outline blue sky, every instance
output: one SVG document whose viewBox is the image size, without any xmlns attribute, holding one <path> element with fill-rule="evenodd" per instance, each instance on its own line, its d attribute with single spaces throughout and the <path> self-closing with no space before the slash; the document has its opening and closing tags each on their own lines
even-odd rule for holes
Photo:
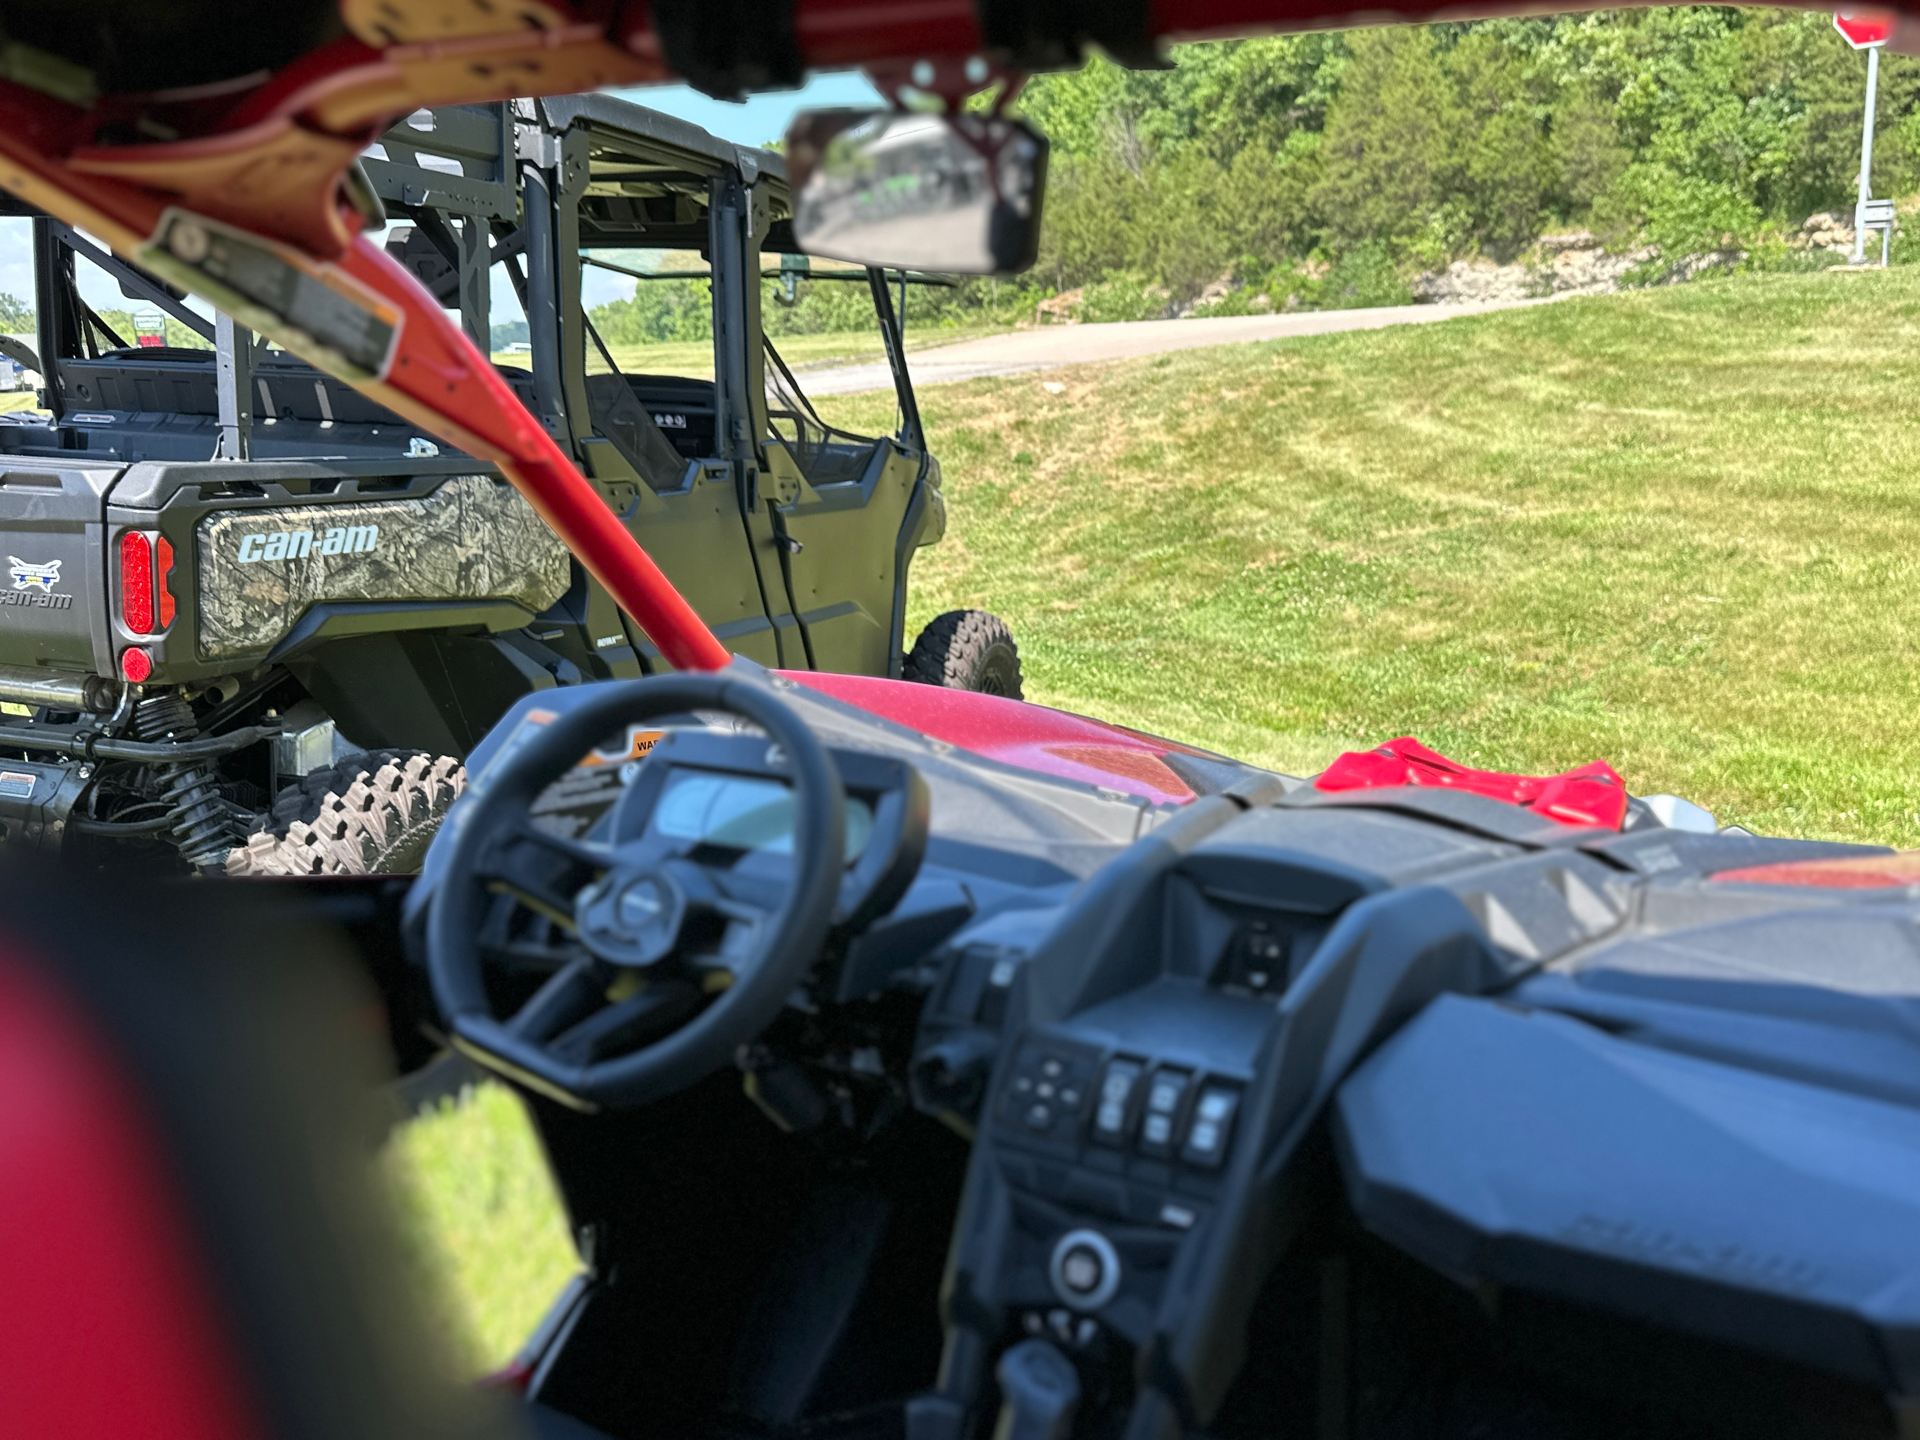
<svg viewBox="0 0 1920 1440">
<path fill-rule="evenodd" d="M 856 73 L 818 76 L 800 90 L 755 96 L 742 103 L 717 102 L 680 84 L 619 91 L 620 97 L 684 118 L 736 143 L 759 146 L 782 136 L 794 110 L 812 106 L 877 105 L 884 103 L 865 77 Z M 30 247 L 30 221 L 0 217 L 0 289 L 31 304 L 34 291 Z M 631 295 L 635 282 L 606 272 L 589 270 L 583 283 L 588 307 Z M 133 305 L 90 266 L 80 264 L 82 294 L 97 308 L 133 309 Z M 495 320 L 519 319 L 519 309 L 511 294 L 495 294 Z"/>
<path fill-rule="evenodd" d="M 812 107 L 883 105 L 884 100 L 864 76 L 857 73 L 818 76 L 800 90 L 758 95 L 739 103 L 714 100 L 684 85 L 646 87 L 612 92 L 624 99 L 683 118 L 737 144 L 760 146 L 782 137 L 795 110 Z M 630 298 L 636 282 L 611 273 L 588 268 L 582 280 L 583 302 L 589 309 L 612 300 Z M 495 296 L 495 320 L 521 319 L 517 301 L 510 295 L 503 301 Z"/>
<path fill-rule="evenodd" d="M 741 103 L 716 101 L 680 85 L 614 91 L 622 98 L 681 117 L 727 139 L 746 145 L 763 145 L 782 136 L 795 109 L 811 107 L 877 105 L 886 103 L 864 76 L 856 72 L 817 76 L 800 90 L 754 96 Z"/>
</svg>

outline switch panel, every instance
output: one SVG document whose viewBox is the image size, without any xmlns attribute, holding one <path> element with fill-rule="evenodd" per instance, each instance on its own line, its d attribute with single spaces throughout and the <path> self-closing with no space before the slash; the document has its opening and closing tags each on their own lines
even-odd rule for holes
<svg viewBox="0 0 1920 1440">
<path fill-rule="evenodd" d="M 1148 1082 L 1139 1135 L 1139 1149 L 1144 1155 L 1169 1156 L 1173 1153 L 1175 1131 L 1192 1077 L 1188 1072 L 1163 1068 L 1155 1071 Z"/>
</svg>

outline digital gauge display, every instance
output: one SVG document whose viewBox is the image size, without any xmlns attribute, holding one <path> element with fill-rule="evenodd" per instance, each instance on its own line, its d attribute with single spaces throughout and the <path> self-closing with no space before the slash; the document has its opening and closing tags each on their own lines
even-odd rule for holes
<svg viewBox="0 0 1920 1440">
<path fill-rule="evenodd" d="M 652 813 L 650 829 L 665 838 L 765 854 L 790 854 L 792 849 L 795 801 L 791 788 L 776 780 L 678 767 L 668 777 Z M 866 848 L 875 822 L 872 807 L 864 800 L 849 794 L 846 803 L 844 863 L 853 864 Z"/>
</svg>

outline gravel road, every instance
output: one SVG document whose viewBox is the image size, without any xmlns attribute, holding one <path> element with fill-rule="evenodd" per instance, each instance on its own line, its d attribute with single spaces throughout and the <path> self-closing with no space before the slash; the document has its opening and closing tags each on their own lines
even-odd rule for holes
<svg viewBox="0 0 1920 1440">
<path fill-rule="evenodd" d="M 1003 334 L 912 352 L 909 362 L 915 387 L 1137 357 L 1178 350 L 1441 321 L 1550 300 L 1522 300 L 1432 304 L 1289 314 L 1050 326 Z M 809 369 L 801 382 L 808 394 L 831 395 L 890 388 L 891 379 L 884 362 Z"/>
</svg>

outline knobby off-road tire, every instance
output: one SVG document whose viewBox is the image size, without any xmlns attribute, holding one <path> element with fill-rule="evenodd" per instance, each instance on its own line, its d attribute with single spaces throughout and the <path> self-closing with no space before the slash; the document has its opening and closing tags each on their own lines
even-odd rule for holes
<svg viewBox="0 0 1920 1440">
<path fill-rule="evenodd" d="M 458 760 L 412 751 L 372 751 L 309 774 L 280 794 L 265 828 L 228 854 L 227 872 L 236 876 L 400 874 L 416 872 L 448 808 L 464 787 L 467 772 Z"/>
<path fill-rule="evenodd" d="M 988 611 L 964 610 L 940 614 L 921 632 L 905 662 L 902 674 L 909 681 L 1023 699 L 1022 679 L 1018 648 L 1006 624 Z"/>
</svg>

